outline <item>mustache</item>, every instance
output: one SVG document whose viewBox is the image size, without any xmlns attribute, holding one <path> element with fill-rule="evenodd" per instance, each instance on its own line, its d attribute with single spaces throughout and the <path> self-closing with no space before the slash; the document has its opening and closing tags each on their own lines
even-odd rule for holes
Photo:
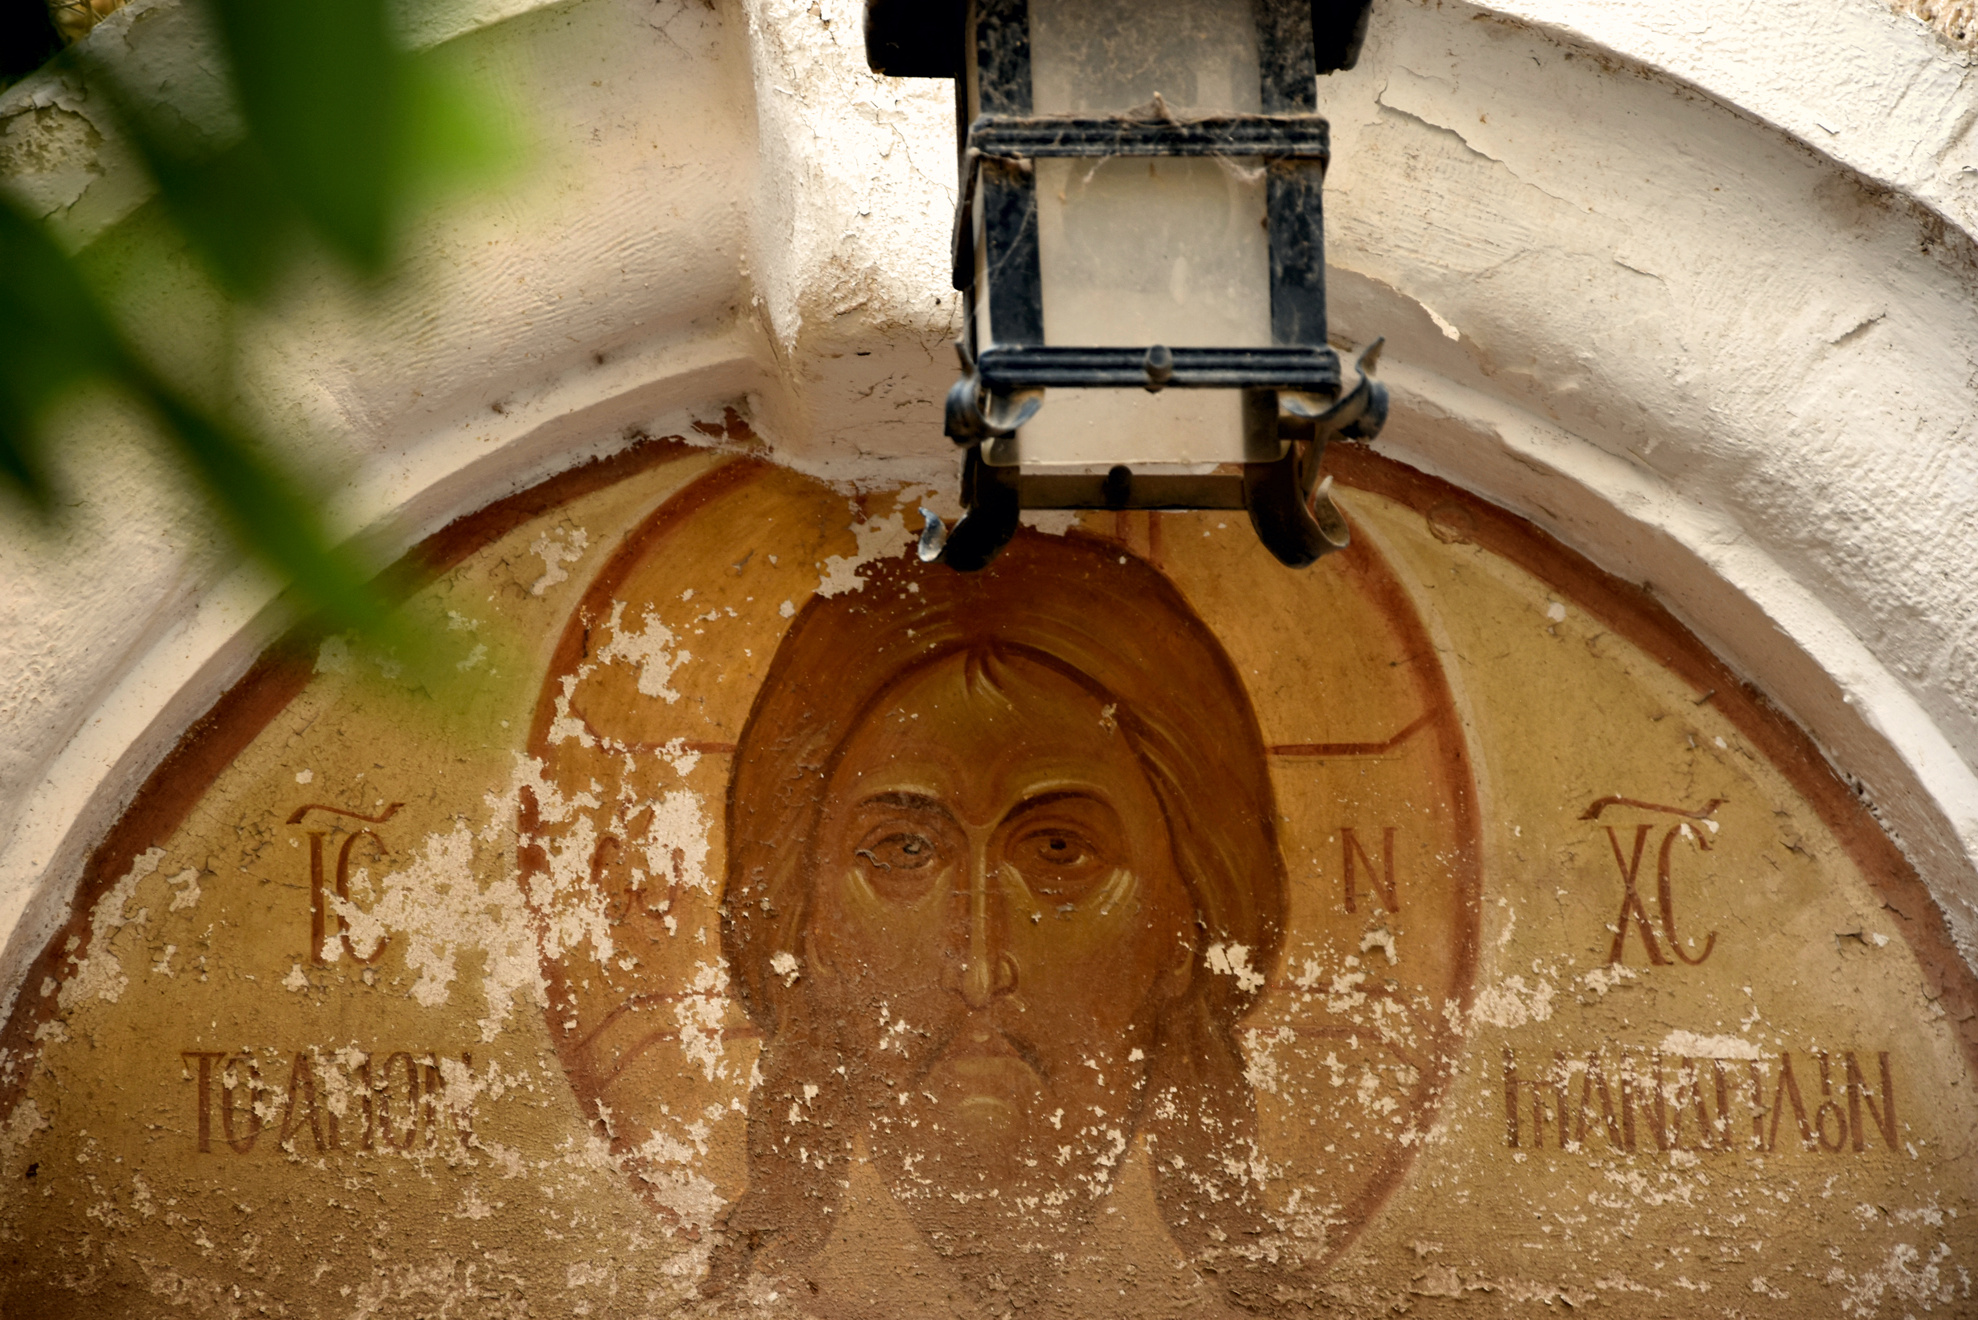
<svg viewBox="0 0 1978 1320">
<path fill-rule="evenodd" d="M 928 1046 L 915 1070 L 906 1081 L 907 1086 L 918 1084 L 948 1056 L 962 1033 L 986 1028 L 993 1037 L 999 1038 L 1034 1072 L 1045 1081 L 1050 1081 L 1050 1068 L 1034 1043 L 1020 1033 L 1008 1030 L 985 1016 L 966 1012 L 949 1020 L 930 1034 Z"/>
</svg>

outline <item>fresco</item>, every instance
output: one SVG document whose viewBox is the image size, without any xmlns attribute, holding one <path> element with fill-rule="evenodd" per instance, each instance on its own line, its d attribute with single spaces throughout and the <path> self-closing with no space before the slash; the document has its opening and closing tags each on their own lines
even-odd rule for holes
<svg viewBox="0 0 1978 1320">
<path fill-rule="evenodd" d="M 1618 1316 L 1968 1313 L 1973 1235 L 1973 984 L 1899 852 L 1803 737 L 1654 605 L 1503 513 L 1364 453 L 1339 460 L 1354 549 L 1303 572 L 1281 569 L 1227 513 L 1042 518 L 979 576 L 920 564 L 910 550 L 926 488 L 843 491 L 752 458 L 732 425 L 708 448 L 658 441 L 498 505 L 427 543 L 409 609 L 446 642 L 447 682 L 334 636 L 277 646 L 161 767 L 93 861 L 76 911 L 19 986 L 0 1054 L 0 1315 L 1191 1315 L 1602 1306 Z"/>
<path fill-rule="evenodd" d="M 720 472 L 631 537 L 579 606 L 538 709 L 530 746 L 546 784 L 522 790 L 523 876 L 545 919 L 551 1030 L 581 1100 L 613 1115 L 609 1140 L 647 1173 L 646 1192 L 664 1219 L 694 1233 L 716 1228 L 704 1205 L 729 1206 L 714 1281 L 801 1264 L 859 1274 L 874 1231 L 926 1242 L 977 1286 L 1023 1295 L 1067 1286 L 1101 1216 L 1125 1216 L 1097 1259 L 1106 1278 L 1125 1249 L 1151 1269 L 1168 1258 L 1326 1254 L 1350 1202 L 1354 1222 L 1390 1188 L 1430 1127 L 1474 967 L 1477 884 L 1473 789 L 1434 648 L 1376 561 L 1335 576 L 1275 574 L 1276 614 L 1322 620 L 1354 640 L 1330 656 L 1293 644 L 1248 648 L 1248 679 L 1176 586 L 1113 536 L 1027 534 L 985 574 L 968 576 L 900 554 L 873 562 L 852 589 L 814 591 L 801 612 L 776 584 L 784 557 L 815 578 L 819 552 L 798 544 L 759 569 L 730 563 L 752 526 L 828 527 L 843 498 L 767 468 Z M 702 1114 L 749 1109 L 711 1203 L 663 1169 Z M 744 657 L 713 692 L 680 690 L 695 650 Z M 1350 907 L 1308 860 L 1344 842 L 1358 869 Z M 1323 1081 L 1336 1068 L 1372 1079 L 1386 1106 L 1375 1114 Z M 726 800 L 718 835 L 674 804 Z M 1334 1013 L 1341 978 L 1366 1012 Z M 1442 955 L 1399 961 L 1403 939 Z"/>
</svg>

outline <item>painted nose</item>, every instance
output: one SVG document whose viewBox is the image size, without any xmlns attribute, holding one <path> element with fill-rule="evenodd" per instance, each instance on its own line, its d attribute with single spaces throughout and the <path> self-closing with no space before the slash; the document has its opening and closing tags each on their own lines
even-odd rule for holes
<svg viewBox="0 0 1978 1320">
<path fill-rule="evenodd" d="M 965 898 L 967 910 L 957 988 L 968 1007 L 979 1010 L 987 1007 L 997 998 L 1015 991 L 1017 984 L 1017 964 L 1005 946 L 1001 928 L 1002 900 L 994 891 L 997 873 L 982 849 L 971 849 Z"/>
</svg>

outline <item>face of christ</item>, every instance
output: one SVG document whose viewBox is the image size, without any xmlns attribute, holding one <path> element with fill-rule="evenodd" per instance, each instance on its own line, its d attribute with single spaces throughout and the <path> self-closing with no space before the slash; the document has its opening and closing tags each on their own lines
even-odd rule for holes
<svg viewBox="0 0 1978 1320">
<path fill-rule="evenodd" d="M 813 900 L 804 940 L 820 1008 L 837 1024 L 841 1057 L 862 1061 L 848 1077 L 874 1159 L 896 1198 L 932 1234 L 978 1235 L 986 1217 L 1043 1228 L 1073 1229 L 1110 1184 L 1135 1133 L 1162 1009 L 1187 989 L 1196 955 L 1194 909 L 1177 869 L 1164 810 L 1111 707 L 1079 681 L 1034 658 L 973 654 L 952 656 L 909 675 L 882 694 L 842 747 L 830 774 L 810 866 Z"/>
</svg>

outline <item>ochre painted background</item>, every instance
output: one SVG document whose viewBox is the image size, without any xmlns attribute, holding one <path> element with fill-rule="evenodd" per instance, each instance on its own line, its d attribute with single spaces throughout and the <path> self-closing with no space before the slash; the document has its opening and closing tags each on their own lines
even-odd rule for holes
<svg viewBox="0 0 1978 1320">
<path fill-rule="evenodd" d="M 1162 1225 L 1137 1139 L 1064 1258 L 1006 1279 L 925 1234 L 861 1156 L 816 1250 L 703 1296 L 706 1265 L 748 1180 L 747 1133 L 762 1032 L 737 1001 L 719 930 L 729 760 L 782 636 L 808 604 L 877 590 L 908 545 L 917 490 L 846 495 L 734 454 L 660 446 L 493 509 L 431 544 L 410 602 L 453 646 L 458 684 L 438 703 L 395 661 L 328 638 L 272 653 L 160 771 L 98 856 L 75 916 L 25 983 L 5 1038 L 4 1314 L 631 1314 L 733 1310 L 1174 1314 L 1230 1305 L 1367 1314 L 1488 1303 L 1602 1305 L 1615 1314 L 1869 1315 L 1969 1308 L 1973 990 L 1901 857 L 1805 740 L 1653 606 L 1506 516 L 1375 458 L 1341 456 L 1355 549 L 1298 574 L 1277 567 L 1227 514 L 1102 515 L 1067 530 L 1161 573 L 1223 649 L 1247 689 L 1267 756 L 1289 900 L 1282 953 L 1269 968 L 1205 959 L 1197 975 L 1264 978 L 1238 1034 L 1258 1127 L 1251 1181 L 1270 1222 L 1256 1241 L 1184 1249 Z M 666 905 L 631 903 L 630 863 L 595 842 L 634 803 Z M 1394 829 L 1394 906 L 1384 893 L 1386 830 Z"/>
</svg>

